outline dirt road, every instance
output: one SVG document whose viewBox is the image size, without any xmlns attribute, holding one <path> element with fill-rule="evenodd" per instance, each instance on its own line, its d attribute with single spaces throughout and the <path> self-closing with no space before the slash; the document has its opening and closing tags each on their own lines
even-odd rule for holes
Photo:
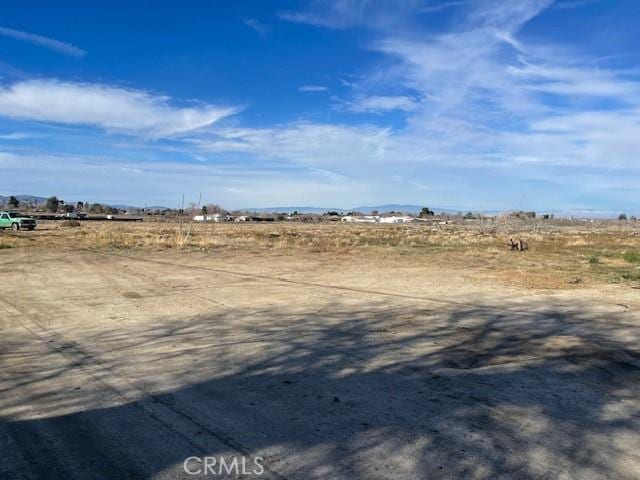
<svg viewBox="0 0 640 480">
<path fill-rule="evenodd" d="M 198 470 L 200 458 L 248 458 L 246 473 L 231 471 L 233 478 L 478 478 L 640 478 L 640 301 L 638 291 L 618 286 L 550 292 L 516 290 L 466 276 L 466 272 L 407 263 L 309 256 L 175 253 L 133 254 L 12 251 L 1 253 L 4 267 L 0 275 L 0 478 L 96 479 L 135 478 L 196 478 L 184 470 L 184 461 L 191 456 L 190 471 Z M 260 476 L 251 469 L 258 457 L 264 471 Z M 213 467 L 207 478 L 224 477 Z"/>
</svg>

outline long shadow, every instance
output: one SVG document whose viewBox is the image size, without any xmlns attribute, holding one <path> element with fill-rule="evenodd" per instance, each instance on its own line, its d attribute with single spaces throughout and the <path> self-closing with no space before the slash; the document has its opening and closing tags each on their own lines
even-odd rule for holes
<svg viewBox="0 0 640 480">
<path fill-rule="evenodd" d="M 365 308 L 334 304 L 319 312 L 295 312 L 276 309 L 256 310 L 250 316 L 232 309 L 193 319 L 160 319 L 154 327 L 116 329 L 81 340 L 65 349 L 72 365 L 111 372 L 115 384 L 123 378 L 143 392 L 135 400 L 119 397 L 114 386 L 112 406 L 26 420 L 1 419 L 2 478 L 181 478 L 187 456 L 264 456 L 265 478 L 634 478 L 640 477 L 640 355 L 635 347 L 639 328 L 624 323 L 624 317 L 610 314 L 606 321 L 587 311 L 535 306 L 530 314 L 475 307 L 439 311 L 417 306 L 370 305 Z M 25 379 L 14 379 L 2 395 L 17 393 L 15 402 L 40 400 L 19 397 Z M 160 374 L 182 380 L 178 387 L 167 390 L 160 385 Z M 129 374 L 131 362 L 146 367 L 147 377 Z M 100 360 L 93 346 L 112 353 L 108 360 Z M 58 376 L 40 372 L 45 382 Z"/>
</svg>

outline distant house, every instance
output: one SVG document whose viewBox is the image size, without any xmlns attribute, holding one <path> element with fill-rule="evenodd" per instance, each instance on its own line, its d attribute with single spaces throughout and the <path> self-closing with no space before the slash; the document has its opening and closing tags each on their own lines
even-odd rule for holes
<svg viewBox="0 0 640 480">
<path fill-rule="evenodd" d="M 410 216 L 395 216 L 391 215 L 393 216 L 386 216 L 380 217 L 379 222 L 382 223 L 400 224 L 412 222 L 414 218 Z"/>
<path fill-rule="evenodd" d="M 230 221 L 230 216 L 225 214 L 218 213 L 214 213 L 216 214 L 206 215 L 207 221 L 217 222 L 221 222 Z"/>
<path fill-rule="evenodd" d="M 408 223 L 414 221 L 414 217 L 410 216 L 398 216 L 392 215 L 386 216 L 372 215 L 358 216 L 346 215 L 341 218 L 341 221 L 345 223 L 374 223 L 397 224 Z"/>
<path fill-rule="evenodd" d="M 193 220 L 197 222 L 215 222 L 215 223 L 228 221 L 232 220 L 230 216 L 225 214 L 215 213 L 217 214 L 203 215 L 197 215 L 193 217 Z"/>
<path fill-rule="evenodd" d="M 347 215 L 343 217 L 342 216 L 341 221 L 347 223 L 379 223 L 381 217 L 372 215 L 358 216 Z"/>
</svg>

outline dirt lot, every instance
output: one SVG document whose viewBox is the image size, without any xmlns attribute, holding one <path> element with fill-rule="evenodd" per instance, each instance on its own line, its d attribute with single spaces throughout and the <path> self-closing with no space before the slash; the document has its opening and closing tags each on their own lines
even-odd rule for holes
<svg viewBox="0 0 640 480">
<path fill-rule="evenodd" d="M 184 249 L 165 248 L 157 235 L 137 225 L 123 231 L 46 226 L 39 232 L 2 233 L 0 243 L 10 246 L 0 251 L 0 478 L 191 478 L 182 467 L 187 457 L 263 457 L 264 474 L 258 477 L 250 472 L 240 478 L 453 478 L 574 478 L 640 479 L 640 294 L 633 276 L 622 282 L 618 273 L 638 271 L 617 256 L 639 240 L 600 232 L 532 237 L 530 253 L 506 252 L 500 235 L 456 232 L 431 238 L 409 230 L 349 230 L 338 243 L 337 226 L 321 227 L 264 226 L 257 237 L 242 226 L 225 226 L 207 236 L 194 233 L 195 243 Z M 393 236 L 412 241 L 394 244 Z M 322 236 L 329 244 L 311 241 Z"/>
</svg>

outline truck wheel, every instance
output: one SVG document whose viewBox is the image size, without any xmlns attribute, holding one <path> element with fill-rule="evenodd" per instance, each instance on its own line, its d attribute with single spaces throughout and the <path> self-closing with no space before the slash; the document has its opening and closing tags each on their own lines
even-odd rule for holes
<svg viewBox="0 0 640 480">
<path fill-rule="evenodd" d="M 17 231 L 20 229 L 20 225 L 17 223 L 13 223 L 12 226 L 12 230 Z"/>
</svg>

